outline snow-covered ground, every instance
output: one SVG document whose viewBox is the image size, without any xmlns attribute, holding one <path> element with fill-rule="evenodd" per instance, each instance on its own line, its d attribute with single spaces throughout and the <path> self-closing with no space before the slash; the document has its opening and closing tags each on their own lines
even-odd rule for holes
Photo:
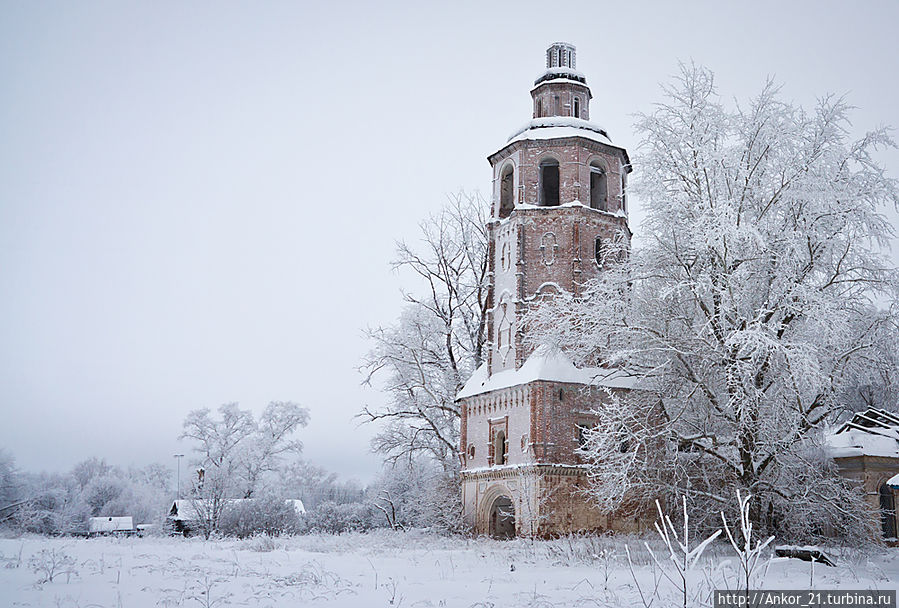
<svg viewBox="0 0 899 608">
<path fill-rule="evenodd" d="M 317 606 L 340 607 L 481 607 L 643 606 L 639 591 L 648 599 L 658 590 L 653 606 L 681 605 L 675 588 L 654 565 L 641 539 L 631 537 L 579 538 L 544 541 L 446 538 L 419 531 L 406 532 L 376 531 L 368 534 L 318 535 L 271 539 L 260 537 L 244 541 L 165 538 L 88 539 L 27 537 L 0 540 L 0 607 L 41 606 L 65 608 L 224 607 L 228 606 L 273 607 Z M 866 552 L 830 550 L 839 563 L 837 569 L 784 558 L 763 563 L 758 587 L 772 588 L 895 589 L 899 580 L 899 549 L 880 549 Z M 691 575 L 691 605 L 707 605 L 711 587 L 734 587 L 736 563 L 727 544 L 711 545 Z M 641 590 L 635 584 L 624 552 L 625 542 L 630 549 Z M 61 561 L 51 581 L 43 581 L 54 561 Z M 661 545 L 649 540 L 660 558 Z"/>
</svg>

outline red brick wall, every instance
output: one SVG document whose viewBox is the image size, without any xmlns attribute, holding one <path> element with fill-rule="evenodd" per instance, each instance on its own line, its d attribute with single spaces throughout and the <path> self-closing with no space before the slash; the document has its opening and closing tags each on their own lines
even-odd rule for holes
<svg viewBox="0 0 899 608">
<path fill-rule="evenodd" d="M 541 83 L 532 90 L 533 106 L 533 118 L 556 116 L 573 117 L 573 101 L 576 96 L 579 100 L 580 110 L 580 119 L 589 120 L 589 103 L 591 96 L 588 86 L 574 81 L 566 82 Z M 542 105 L 543 112 L 542 116 L 538 116 L 538 100 Z M 556 105 L 556 98 L 558 98 L 558 105 Z"/>
</svg>

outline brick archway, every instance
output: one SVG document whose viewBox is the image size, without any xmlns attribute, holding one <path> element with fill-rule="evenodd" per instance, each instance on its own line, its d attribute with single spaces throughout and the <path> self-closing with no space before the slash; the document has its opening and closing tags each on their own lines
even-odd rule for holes
<svg viewBox="0 0 899 608">
<path fill-rule="evenodd" d="M 499 483 L 493 483 L 482 496 L 478 513 L 478 523 L 477 528 L 480 533 L 499 538 L 510 538 L 516 536 L 516 510 L 513 494 L 505 484 Z"/>
</svg>

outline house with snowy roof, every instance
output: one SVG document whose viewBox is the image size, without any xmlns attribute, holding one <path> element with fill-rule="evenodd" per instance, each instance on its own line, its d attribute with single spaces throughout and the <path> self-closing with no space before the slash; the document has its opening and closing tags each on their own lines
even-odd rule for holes
<svg viewBox="0 0 899 608">
<path fill-rule="evenodd" d="M 90 517 L 88 532 L 89 536 L 113 535 L 114 536 L 129 536 L 137 533 L 132 516 L 117 516 L 115 517 L 104 516 L 100 517 Z"/>
<path fill-rule="evenodd" d="M 873 513 L 878 513 L 882 535 L 885 540 L 896 539 L 899 528 L 895 506 L 899 500 L 899 414 L 876 408 L 870 408 L 853 415 L 851 419 L 836 427 L 826 438 L 826 446 L 843 476 L 857 482 L 864 491 Z"/>
</svg>

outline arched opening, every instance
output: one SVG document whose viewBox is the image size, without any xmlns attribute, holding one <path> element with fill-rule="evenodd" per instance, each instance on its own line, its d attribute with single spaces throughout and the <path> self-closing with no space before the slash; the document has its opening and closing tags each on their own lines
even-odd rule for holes
<svg viewBox="0 0 899 608">
<path fill-rule="evenodd" d="M 559 174 L 559 162 L 553 159 L 547 159 L 540 163 L 540 198 L 539 203 L 543 206 L 558 206 L 560 201 L 559 188 L 560 181 Z"/>
<path fill-rule="evenodd" d="M 500 206 L 499 215 L 500 219 L 508 217 L 511 213 L 514 207 L 514 169 L 512 164 L 507 164 L 503 169 L 501 174 L 500 193 Z"/>
<path fill-rule="evenodd" d="M 884 539 L 897 538 L 897 527 L 895 501 L 892 488 L 886 484 L 882 484 L 879 491 L 882 533 Z"/>
<path fill-rule="evenodd" d="M 511 499 L 506 496 L 500 496 L 491 504 L 489 519 L 489 535 L 498 539 L 508 539 L 515 537 L 515 517 L 514 506 Z"/>
<path fill-rule="evenodd" d="M 578 97 L 575 97 L 573 101 L 573 117 L 578 118 L 580 118 L 580 102 Z"/>
<path fill-rule="evenodd" d="M 507 449 L 505 431 L 497 431 L 494 438 L 494 464 L 499 465 L 506 464 L 507 456 Z"/>
<path fill-rule="evenodd" d="M 598 266 L 602 266 L 603 246 L 601 237 L 596 237 L 594 244 L 594 257 L 595 261 Z"/>
<path fill-rule="evenodd" d="M 607 176 L 603 168 L 596 161 L 590 164 L 590 208 L 606 211 L 608 209 L 607 203 L 608 193 Z"/>
</svg>

